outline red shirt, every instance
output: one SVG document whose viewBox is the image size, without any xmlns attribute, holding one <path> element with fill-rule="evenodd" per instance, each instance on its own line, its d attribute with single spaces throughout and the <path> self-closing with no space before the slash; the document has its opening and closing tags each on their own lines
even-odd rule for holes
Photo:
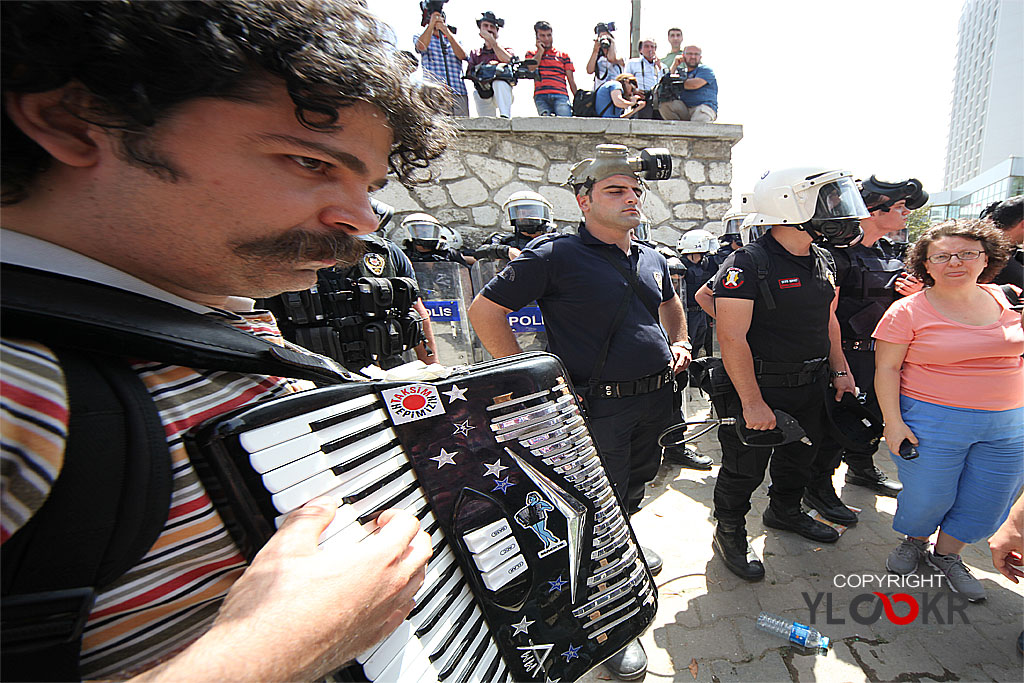
<svg viewBox="0 0 1024 683">
<path fill-rule="evenodd" d="M 535 95 L 550 94 L 564 94 L 568 96 L 566 84 L 566 72 L 574 72 L 574 67 L 568 55 L 555 49 L 547 49 L 539 63 L 538 69 L 541 75 L 541 79 L 535 82 Z M 525 59 L 535 58 L 536 50 L 526 52 Z"/>
</svg>

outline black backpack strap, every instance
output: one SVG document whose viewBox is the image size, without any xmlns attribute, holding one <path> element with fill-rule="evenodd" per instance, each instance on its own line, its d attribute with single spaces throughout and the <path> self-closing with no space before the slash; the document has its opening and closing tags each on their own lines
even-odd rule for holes
<svg viewBox="0 0 1024 683">
<path fill-rule="evenodd" d="M 155 299 L 93 282 L 23 267 L 5 265 L 0 274 L 3 297 L 3 328 L 5 336 L 30 338 L 56 346 L 77 348 L 107 355 L 130 356 L 188 367 L 273 375 L 331 383 L 353 378 L 348 371 L 332 360 L 276 345 L 235 328 L 228 323 Z"/>
<path fill-rule="evenodd" d="M 3 603 L 2 607 L 3 673 L 5 680 L 80 680 L 78 666 L 84 625 L 97 591 L 123 575 L 150 550 L 164 527 L 170 505 L 172 482 L 169 450 L 157 410 L 143 382 L 125 360 L 77 351 L 56 349 L 64 373 L 70 410 L 64 465 L 43 506 L 3 545 L 2 562 Z"/>
<path fill-rule="evenodd" d="M 760 244 L 755 242 L 751 242 L 739 248 L 749 254 L 754 263 L 756 269 L 758 282 L 758 289 L 766 306 L 767 310 L 776 310 L 776 305 L 769 287 L 767 278 L 769 265 L 769 257 L 764 247 Z"/>
</svg>

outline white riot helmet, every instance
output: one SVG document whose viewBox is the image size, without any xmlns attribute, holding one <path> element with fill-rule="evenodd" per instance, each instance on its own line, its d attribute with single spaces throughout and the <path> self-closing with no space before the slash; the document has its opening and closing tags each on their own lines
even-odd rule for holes
<svg viewBox="0 0 1024 683">
<path fill-rule="evenodd" d="M 438 220 L 428 214 L 422 213 L 414 213 L 406 217 L 402 222 L 401 227 L 405 229 L 413 243 L 427 248 L 435 251 L 442 243 L 442 225 Z"/>
<path fill-rule="evenodd" d="M 859 191 L 851 175 L 840 170 L 810 167 L 785 169 L 767 172 L 754 187 L 754 192 L 742 195 L 742 209 L 753 214 L 750 225 L 787 225 L 806 231 L 819 243 L 829 243 L 840 247 L 851 246 L 858 243 L 864 234 L 859 226 L 859 219 L 870 217 Z"/>
<path fill-rule="evenodd" d="M 550 230 L 553 226 L 552 217 L 552 204 L 540 194 L 530 191 L 521 191 L 511 194 L 503 205 L 503 210 L 506 214 L 514 231 L 527 235 L 532 235 Z"/>
<path fill-rule="evenodd" d="M 459 251 L 463 245 L 463 238 L 460 232 L 443 224 L 441 226 L 441 238 L 447 247 L 455 251 Z"/>
<path fill-rule="evenodd" d="M 677 252 L 681 255 L 696 253 L 711 253 L 717 250 L 718 240 L 713 234 L 708 231 L 700 229 L 685 232 L 679 239 L 677 245 Z"/>
</svg>

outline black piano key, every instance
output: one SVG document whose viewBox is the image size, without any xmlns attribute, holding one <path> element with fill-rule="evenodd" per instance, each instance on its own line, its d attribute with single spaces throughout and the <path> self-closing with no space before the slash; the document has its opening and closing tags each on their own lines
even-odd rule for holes
<svg viewBox="0 0 1024 683">
<path fill-rule="evenodd" d="M 496 648 L 493 641 L 488 635 L 481 642 L 474 652 L 470 655 L 469 666 L 465 667 L 459 677 L 456 679 L 455 683 L 469 683 L 472 675 L 480 664 L 488 650 Z M 481 680 L 489 680 L 488 676 Z"/>
<path fill-rule="evenodd" d="M 439 554 L 448 544 L 447 537 L 442 535 L 438 542 L 432 547 L 432 554 L 435 555 Z"/>
<path fill-rule="evenodd" d="M 490 664 L 483 675 L 480 680 L 485 681 L 492 681 L 503 661 L 499 652 L 494 655 L 494 656 Z M 463 683 L 461 680 L 459 683 Z"/>
<path fill-rule="evenodd" d="M 378 457 L 400 444 L 395 440 L 391 440 L 384 444 L 346 462 L 331 467 L 331 470 L 334 474 L 339 475 L 354 469 L 365 463 Z M 325 444 L 324 453 L 328 452 Z"/>
<path fill-rule="evenodd" d="M 457 562 L 453 562 L 451 566 L 440 576 L 434 585 L 427 593 L 423 595 L 421 599 L 411 611 L 408 617 L 414 617 L 431 601 L 443 585 L 459 570 L 459 566 Z"/>
<path fill-rule="evenodd" d="M 481 628 L 486 624 L 481 614 L 476 622 L 464 638 L 455 653 L 450 659 L 448 663 L 439 673 L 438 677 L 439 681 L 443 681 L 449 678 L 455 671 L 457 666 L 463 662 L 463 658 L 474 640 L 480 634 Z M 481 639 L 481 643 L 486 643 L 490 638 L 485 637 Z"/>
<path fill-rule="evenodd" d="M 377 401 L 358 408 L 347 410 L 345 412 L 323 419 L 315 421 L 309 423 L 310 430 L 315 432 L 340 423 L 348 421 L 357 416 L 372 412 L 381 408 Z M 383 423 L 381 424 L 386 427 L 387 425 Z"/>
<path fill-rule="evenodd" d="M 372 510 L 360 516 L 357 520 L 362 526 L 376 519 L 381 512 L 391 507 L 413 492 L 419 490 L 419 482 L 414 482 L 401 491 Z"/>
<path fill-rule="evenodd" d="M 379 490 L 389 483 L 393 481 L 412 468 L 411 462 L 405 462 L 402 465 L 378 480 L 372 482 L 362 489 L 342 498 L 344 504 L 352 504 Z"/>
<path fill-rule="evenodd" d="M 422 626 L 416 631 L 415 635 L 420 638 L 429 633 L 441 618 L 445 612 L 458 598 L 462 588 L 466 585 L 466 580 L 463 575 L 455 585 L 448 596 L 424 622 Z"/>
<path fill-rule="evenodd" d="M 433 662 L 442 657 L 451 646 L 459 632 L 468 622 L 471 617 L 473 610 L 477 608 L 475 604 L 472 600 L 455 621 L 453 627 L 435 651 L 428 656 L 429 660 Z"/>
</svg>

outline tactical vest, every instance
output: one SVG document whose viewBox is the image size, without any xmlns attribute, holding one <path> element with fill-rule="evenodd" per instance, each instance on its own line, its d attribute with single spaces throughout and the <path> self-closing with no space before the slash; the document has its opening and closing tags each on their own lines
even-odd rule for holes
<svg viewBox="0 0 1024 683">
<path fill-rule="evenodd" d="M 264 301 L 263 305 L 274 313 L 285 338 L 319 354 L 335 359 L 351 370 L 358 370 L 372 363 L 386 370 L 404 362 L 403 353 L 424 341 L 422 317 L 411 306 L 420 298 L 416 280 L 397 276 L 397 270 L 384 239 L 376 235 L 364 237 L 365 252 L 357 264 L 344 271 L 329 268 L 318 271 L 317 285 L 307 291 L 286 293 Z"/>
<path fill-rule="evenodd" d="M 896 298 L 894 286 L 895 280 L 905 270 L 902 262 L 895 255 L 888 241 L 881 239 L 872 247 L 859 245 L 845 249 L 831 251 L 835 257 L 849 259 L 850 266 L 844 281 L 838 284 L 840 291 L 836 314 L 844 341 L 857 340 L 870 340 L 872 332 L 888 308 Z"/>
</svg>

